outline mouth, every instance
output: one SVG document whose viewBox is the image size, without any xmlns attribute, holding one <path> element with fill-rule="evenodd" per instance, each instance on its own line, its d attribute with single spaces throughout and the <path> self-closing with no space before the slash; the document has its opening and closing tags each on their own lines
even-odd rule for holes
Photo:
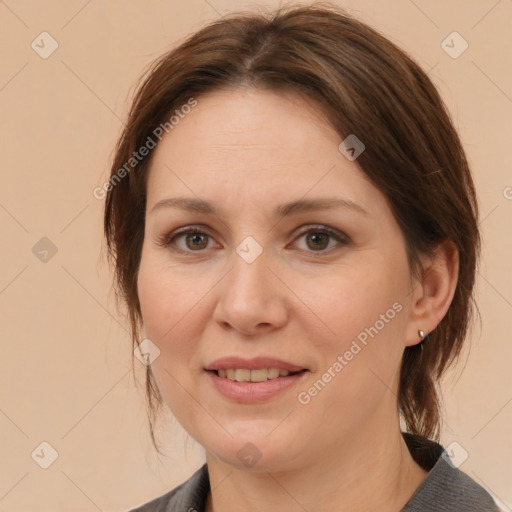
<svg viewBox="0 0 512 512">
<path fill-rule="evenodd" d="M 257 383 L 295 375 L 307 371 L 305 369 L 293 372 L 282 368 L 262 368 L 258 369 L 238 368 L 221 368 L 214 370 L 209 370 L 214 372 L 218 377 L 227 379 L 238 382 L 250 382 Z"/>
<path fill-rule="evenodd" d="M 215 389 L 222 395 L 230 400 L 241 403 L 250 403 L 263 402 L 278 396 L 299 383 L 309 373 L 308 369 L 285 361 L 262 357 L 251 359 L 243 359 L 239 357 L 227 357 L 215 361 L 205 368 Z"/>
</svg>

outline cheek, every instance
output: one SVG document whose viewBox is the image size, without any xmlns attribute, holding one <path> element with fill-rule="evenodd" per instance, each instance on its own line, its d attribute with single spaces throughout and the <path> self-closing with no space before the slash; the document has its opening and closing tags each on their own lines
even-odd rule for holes
<svg viewBox="0 0 512 512">
<path fill-rule="evenodd" d="M 325 334 L 322 343 L 331 340 L 328 344 L 337 349 L 354 339 L 359 338 L 364 343 L 365 339 L 378 335 L 382 338 L 394 337 L 390 335 L 402 330 L 404 326 L 402 319 L 407 288 L 406 274 L 404 270 L 399 271 L 373 258 L 367 258 L 369 264 L 364 264 L 363 257 L 357 266 L 351 266 L 335 271 L 316 280 L 302 281 L 302 286 L 296 285 L 297 296 L 301 297 L 314 314 L 317 321 L 311 323 L 311 325 L 318 324 Z M 296 278 L 295 283 L 301 283 Z"/>
<path fill-rule="evenodd" d="M 149 338 L 160 349 L 160 357 L 151 365 L 157 380 L 170 378 L 167 372 L 183 380 L 181 375 L 188 366 L 187 361 L 193 353 L 194 348 L 189 341 L 192 335 L 186 333 L 191 327 L 191 310 L 198 299 L 194 300 L 195 293 L 190 297 L 183 288 L 183 283 L 173 271 L 162 269 L 158 262 L 143 254 L 138 275 L 138 291 L 145 337 Z M 188 291 L 194 288 L 187 284 Z"/>
<path fill-rule="evenodd" d="M 190 365 L 197 347 L 191 342 L 193 335 L 190 331 L 191 322 L 188 314 L 195 301 L 189 299 L 181 288 L 182 284 L 174 272 L 162 269 L 158 262 L 143 255 L 138 273 L 138 291 L 145 337 L 149 338 L 160 350 L 160 354 L 151 365 L 151 369 L 160 393 L 164 402 L 181 424 L 190 427 L 189 423 L 194 424 L 194 404 L 186 390 L 191 388 L 191 377 Z"/>
<path fill-rule="evenodd" d="M 310 321 L 309 328 L 317 330 L 308 336 L 314 345 L 314 353 L 321 355 L 315 374 L 311 379 L 313 383 L 321 379 L 317 387 L 322 390 L 322 397 L 316 404 L 331 411 L 355 410 L 363 416 L 373 409 L 389 389 L 393 389 L 403 352 L 407 315 L 406 297 L 408 292 L 407 265 L 402 267 L 371 258 L 367 259 L 368 265 L 362 257 L 358 267 L 354 266 L 333 274 L 330 279 L 320 280 L 316 285 L 302 288 L 300 293 L 308 299 L 307 303 L 318 316 L 318 321 Z"/>
<path fill-rule="evenodd" d="M 149 338 L 153 337 L 162 342 L 170 338 L 177 332 L 183 333 L 192 326 L 193 321 L 201 308 L 201 302 L 208 290 L 208 284 L 201 274 L 197 272 L 189 272 L 184 274 L 182 269 L 172 268 L 160 255 L 149 250 L 143 250 L 138 276 L 138 292 L 144 326 L 146 333 Z"/>
</svg>

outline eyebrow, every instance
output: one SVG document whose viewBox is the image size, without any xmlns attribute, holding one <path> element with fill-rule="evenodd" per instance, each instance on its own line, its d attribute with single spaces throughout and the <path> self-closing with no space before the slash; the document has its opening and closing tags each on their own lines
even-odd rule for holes
<svg viewBox="0 0 512 512">
<path fill-rule="evenodd" d="M 365 215 L 369 215 L 367 211 L 360 205 L 350 200 L 339 198 L 319 198 L 317 199 L 302 199 L 285 203 L 275 208 L 274 213 L 275 216 L 286 217 L 312 211 L 319 211 L 337 208 L 346 208 Z M 162 208 L 172 208 L 212 215 L 219 216 L 219 210 L 214 204 L 208 201 L 200 199 L 183 197 L 174 197 L 158 201 L 152 208 L 150 213 Z"/>
</svg>

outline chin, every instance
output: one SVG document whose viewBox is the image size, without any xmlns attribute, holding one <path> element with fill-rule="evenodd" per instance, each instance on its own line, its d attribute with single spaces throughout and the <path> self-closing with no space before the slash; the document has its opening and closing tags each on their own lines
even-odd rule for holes
<svg viewBox="0 0 512 512">
<path fill-rule="evenodd" d="M 207 441 L 200 442 L 208 453 L 235 469 L 253 472 L 276 472 L 290 470 L 301 456 L 297 449 L 305 446 L 304 441 L 295 436 L 288 430 L 283 429 L 280 433 L 268 428 L 268 422 L 253 422 L 251 426 L 244 429 L 239 428 L 236 434 L 231 437 L 225 436 L 220 444 L 218 438 Z M 273 422 L 274 429 L 280 422 Z"/>
</svg>

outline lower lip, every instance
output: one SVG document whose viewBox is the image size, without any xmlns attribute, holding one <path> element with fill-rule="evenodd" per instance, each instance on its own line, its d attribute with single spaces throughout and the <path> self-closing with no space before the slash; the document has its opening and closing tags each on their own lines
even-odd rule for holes
<svg viewBox="0 0 512 512">
<path fill-rule="evenodd" d="M 303 378 L 307 372 L 302 372 L 284 377 L 280 377 L 260 382 L 239 382 L 231 380 L 227 378 L 219 377 L 214 371 L 206 371 L 215 387 L 223 396 L 231 400 L 242 403 L 254 403 L 266 401 L 282 393 L 296 384 Z"/>
</svg>

